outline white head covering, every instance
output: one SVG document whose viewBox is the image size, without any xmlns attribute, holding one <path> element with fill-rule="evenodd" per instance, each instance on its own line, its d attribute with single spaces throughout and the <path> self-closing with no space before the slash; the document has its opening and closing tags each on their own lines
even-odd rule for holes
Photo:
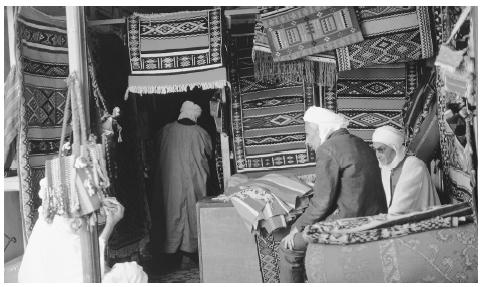
<svg viewBox="0 0 482 287">
<path fill-rule="evenodd" d="M 396 154 L 395 158 L 394 158 L 390 164 L 386 165 L 380 165 L 380 167 L 385 168 L 392 169 L 397 166 L 400 162 L 405 157 L 406 151 L 403 145 L 404 140 L 404 136 L 403 132 L 393 127 L 389 126 L 383 126 L 376 129 L 375 130 L 372 136 L 372 141 L 375 142 L 384 144 L 388 146 L 394 150 Z"/>
<path fill-rule="evenodd" d="M 375 142 L 384 144 L 395 150 L 396 154 L 392 162 L 386 165 L 379 163 L 381 170 L 382 183 L 384 188 L 387 202 L 387 206 L 390 204 L 391 196 L 391 173 L 392 169 L 396 167 L 404 158 L 406 153 L 405 147 L 403 146 L 404 138 L 403 132 L 390 126 L 383 126 L 376 129 L 375 130 L 372 136 L 372 141 Z"/>
<path fill-rule="evenodd" d="M 191 119 L 192 121 L 197 122 L 197 118 L 201 115 L 202 111 L 201 107 L 197 105 L 190 101 L 185 101 L 182 105 L 180 110 L 180 114 L 178 118 L 178 120 L 185 118 Z"/>
<path fill-rule="evenodd" d="M 306 111 L 303 118 L 305 122 L 310 122 L 318 125 L 319 132 L 319 136 L 321 140 L 322 144 L 330 134 L 337 130 L 341 128 L 346 128 L 349 123 L 347 119 L 343 116 L 335 113 L 330 110 L 324 108 L 312 106 Z"/>
</svg>

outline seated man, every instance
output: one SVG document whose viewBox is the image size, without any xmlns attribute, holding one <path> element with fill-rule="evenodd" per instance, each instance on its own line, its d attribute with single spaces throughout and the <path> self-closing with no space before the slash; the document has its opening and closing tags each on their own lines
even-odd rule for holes
<svg viewBox="0 0 482 287">
<path fill-rule="evenodd" d="M 429 172 L 424 162 L 414 156 L 407 156 L 405 148 L 403 145 L 404 137 L 402 132 L 390 126 L 384 126 L 376 129 L 373 134 L 372 138 L 373 144 L 381 170 L 382 180 L 388 207 L 388 213 L 394 215 L 423 210 L 434 205 L 440 205 L 440 201 Z"/>
<path fill-rule="evenodd" d="M 347 129 L 348 121 L 342 116 L 320 107 L 310 107 L 304 114 L 306 138 L 307 144 L 316 150 L 316 180 L 312 197 L 306 210 L 294 223 L 289 234 L 282 240 L 280 248 L 280 282 L 304 282 L 304 260 L 307 244 L 303 237 L 301 232 L 305 226 L 327 219 L 344 218 L 373 215 L 387 212 L 387 207 L 380 175 L 377 165 L 377 160 L 369 145 L 360 138 L 349 133 Z"/>
</svg>

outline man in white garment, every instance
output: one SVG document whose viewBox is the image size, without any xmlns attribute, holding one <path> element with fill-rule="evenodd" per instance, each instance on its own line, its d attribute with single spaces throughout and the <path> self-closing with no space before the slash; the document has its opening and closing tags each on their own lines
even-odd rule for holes
<svg viewBox="0 0 482 287">
<path fill-rule="evenodd" d="M 388 214 L 397 215 L 423 210 L 436 205 L 440 205 L 440 201 L 434 185 L 433 185 L 429 171 L 423 161 L 414 156 L 407 156 L 405 147 L 403 146 L 404 136 L 402 132 L 390 126 L 382 126 L 375 130 L 372 137 L 373 145 L 381 169 L 382 181 L 386 197 L 388 209 Z"/>
</svg>

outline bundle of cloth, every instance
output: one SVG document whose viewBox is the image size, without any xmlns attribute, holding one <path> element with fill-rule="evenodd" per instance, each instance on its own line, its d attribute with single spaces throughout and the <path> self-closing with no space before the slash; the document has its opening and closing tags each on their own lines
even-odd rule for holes
<svg viewBox="0 0 482 287">
<path fill-rule="evenodd" d="M 245 224 L 251 232 L 258 232 L 262 231 L 270 234 L 274 231 L 285 227 L 300 215 L 308 205 L 309 199 L 312 194 L 312 188 L 295 177 L 290 177 L 278 174 L 269 174 L 258 178 L 252 179 L 245 177 L 234 177 L 235 184 L 230 184 L 226 191 L 224 197 L 230 200 Z"/>
</svg>

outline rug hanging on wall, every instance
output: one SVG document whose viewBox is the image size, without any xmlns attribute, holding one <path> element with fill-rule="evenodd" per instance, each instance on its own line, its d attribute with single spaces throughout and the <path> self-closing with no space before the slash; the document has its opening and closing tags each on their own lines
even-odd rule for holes
<svg viewBox="0 0 482 287">
<path fill-rule="evenodd" d="M 265 28 L 270 48 L 275 62 L 280 61 L 294 60 L 302 57 L 333 50 L 339 48 L 362 41 L 363 37 L 359 27 L 357 18 L 353 7 L 333 6 L 335 7 L 317 6 L 282 8 L 269 13 L 261 14 L 261 20 Z"/>
<path fill-rule="evenodd" d="M 336 60 L 334 51 L 319 53 L 294 60 L 274 62 L 265 28 L 260 20 L 256 20 L 254 31 L 253 50 L 252 55 L 254 66 L 254 76 L 257 81 L 297 82 L 303 81 L 311 84 L 316 83 L 325 86 L 334 86 L 336 82 Z"/>
<path fill-rule="evenodd" d="M 364 41 L 344 47 L 336 49 L 338 68 L 339 72 L 353 69 L 357 69 L 368 66 L 405 62 L 429 58 L 434 55 L 434 49 L 433 45 L 434 39 L 432 22 L 428 6 L 406 7 L 386 7 L 379 6 L 375 7 L 357 7 L 356 9 L 360 26 L 364 39 Z"/>
<path fill-rule="evenodd" d="M 37 10 L 30 7 L 23 7 L 19 15 L 17 23 L 17 36 L 21 42 L 20 51 L 23 81 L 22 86 L 22 103 L 20 109 L 20 127 L 18 153 L 20 184 L 24 225 L 27 239 L 28 238 L 38 217 L 38 208 L 41 203 L 38 195 L 39 187 L 39 182 L 44 176 L 45 161 L 52 158 L 58 154 L 67 89 L 67 84 L 65 80 L 69 73 L 66 25 L 64 21 L 53 19 Z"/>
<path fill-rule="evenodd" d="M 135 13 L 127 19 L 127 23 L 129 54 L 132 74 L 129 78 L 128 92 L 139 93 L 154 93 L 161 94 L 185 91 L 196 86 L 206 89 L 222 88 L 227 84 L 225 67 L 223 69 L 223 58 L 222 51 L 223 43 L 222 18 L 221 9 L 211 9 L 213 10 L 194 11 L 158 14 L 141 14 Z"/>
<path fill-rule="evenodd" d="M 374 129 L 384 125 L 389 125 L 399 129 L 403 127 L 402 120 L 402 111 L 407 97 L 411 95 L 417 87 L 419 80 L 419 71 L 414 63 L 405 64 L 404 63 L 370 67 L 362 69 L 347 71 L 339 73 L 336 95 L 336 105 L 337 111 L 345 116 L 349 119 L 350 123 L 348 127 L 351 133 L 356 135 L 366 141 L 371 142 L 371 137 Z"/>
<path fill-rule="evenodd" d="M 233 133 L 233 140 L 237 172 L 259 171 L 293 167 L 315 166 L 315 156 L 314 151 L 306 146 L 305 141 L 303 116 L 306 109 L 314 104 L 315 98 L 314 85 L 299 83 L 283 83 L 278 85 L 254 81 L 253 66 L 251 59 L 252 41 L 252 37 L 237 37 L 233 39 L 233 44 L 237 46 L 233 59 L 235 63 L 231 66 L 235 69 L 231 73 L 233 84 L 231 110 L 231 118 Z"/>
</svg>

